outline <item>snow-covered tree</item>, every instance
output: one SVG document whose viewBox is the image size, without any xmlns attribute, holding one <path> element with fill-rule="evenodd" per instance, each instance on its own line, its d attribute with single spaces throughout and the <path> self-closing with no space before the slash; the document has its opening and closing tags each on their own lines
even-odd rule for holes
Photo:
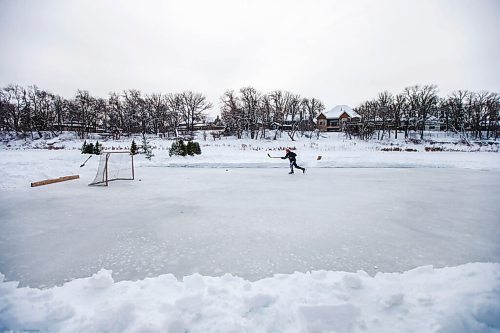
<svg viewBox="0 0 500 333">
<path fill-rule="evenodd" d="M 142 143 L 141 150 L 142 148 L 142 153 L 144 153 L 146 158 L 150 161 L 153 156 L 154 158 L 154 155 L 152 151 L 152 148 L 147 139 L 145 135 L 143 135 Z"/>
</svg>

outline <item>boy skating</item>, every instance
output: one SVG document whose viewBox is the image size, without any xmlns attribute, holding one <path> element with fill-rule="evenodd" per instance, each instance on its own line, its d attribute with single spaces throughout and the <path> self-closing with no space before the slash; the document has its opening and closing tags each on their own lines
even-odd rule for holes
<svg viewBox="0 0 500 333">
<path fill-rule="evenodd" d="M 302 170 L 302 171 L 304 174 L 306 169 L 301 167 L 297 165 L 296 160 L 296 158 L 297 154 L 293 152 L 288 148 L 286 148 L 286 154 L 283 158 L 282 156 L 281 159 L 286 159 L 288 158 L 290 162 L 290 166 L 291 172 L 290 170 L 289 174 L 293 174 L 294 172 L 294 166 L 298 169 Z"/>
</svg>

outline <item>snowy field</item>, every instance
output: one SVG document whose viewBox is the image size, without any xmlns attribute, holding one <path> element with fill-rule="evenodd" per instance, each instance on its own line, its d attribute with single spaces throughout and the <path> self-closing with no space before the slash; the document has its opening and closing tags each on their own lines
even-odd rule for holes
<svg viewBox="0 0 500 333">
<path fill-rule="evenodd" d="M 108 188 L 87 186 L 97 171 L 98 158 L 92 157 L 83 168 L 79 167 L 87 157 L 79 153 L 80 140 L 55 142 L 64 150 L 42 150 L 44 142 L 8 142 L 0 151 L 0 273 L 0 330 L 179 332 L 324 332 L 500 332 L 500 153 L 477 148 L 478 152 L 426 152 L 421 145 L 410 146 L 418 152 L 383 152 L 380 145 L 331 137 L 315 141 L 267 141 L 233 140 L 202 141 L 202 155 L 193 157 L 168 157 L 168 141 L 154 141 L 156 156 L 150 162 L 141 155 L 136 158 L 136 181 L 113 182 Z M 266 155 L 283 156 L 283 146 L 295 146 L 299 165 L 307 166 L 307 172 L 288 175 L 287 162 Z M 30 189 L 29 182 L 79 173 L 81 179 Z M 107 147 L 124 148 L 128 142 L 104 142 Z"/>
</svg>

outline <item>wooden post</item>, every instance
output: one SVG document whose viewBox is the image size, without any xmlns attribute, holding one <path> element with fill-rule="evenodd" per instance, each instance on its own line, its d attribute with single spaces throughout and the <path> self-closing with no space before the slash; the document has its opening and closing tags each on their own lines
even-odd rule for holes
<svg viewBox="0 0 500 333">
<path fill-rule="evenodd" d="M 53 179 L 49 179 L 41 181 L 31 183 L 31 187 L 35 187 L 49 184 L 66 181 L 76 179 L 80 178 L 79 177 L 79 175 L 74 175 L 70 176 L 66 176 Z"/>
</svg>

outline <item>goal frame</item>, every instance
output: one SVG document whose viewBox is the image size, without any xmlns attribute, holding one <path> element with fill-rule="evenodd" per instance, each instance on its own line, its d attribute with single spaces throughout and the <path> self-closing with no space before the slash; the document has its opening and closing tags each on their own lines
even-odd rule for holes
<svg viewBox="0 0 500 333">
<path fill-rule="evenodd" d="M 102 180 L 96 182 L 97 175 L 93 182 L 90 183 L 89 186 L 108 186 L 110 181 L 121 180 L 135 180 L 134 155 L 128 151 L 105 151 L 101 152 L 101 155 L 105 155 L 105 162 Z M 108 162 L 110 158 L 114 154 L 128 154 L 131 158 L 131 178 L 123 178 L 121 177 L 117 178 L 109 179 L 108 168 Z M 101 165 L 101 159 L 98 164 Z M 97 171 L 99 173 L 99 166 Z"/>
</svg>

